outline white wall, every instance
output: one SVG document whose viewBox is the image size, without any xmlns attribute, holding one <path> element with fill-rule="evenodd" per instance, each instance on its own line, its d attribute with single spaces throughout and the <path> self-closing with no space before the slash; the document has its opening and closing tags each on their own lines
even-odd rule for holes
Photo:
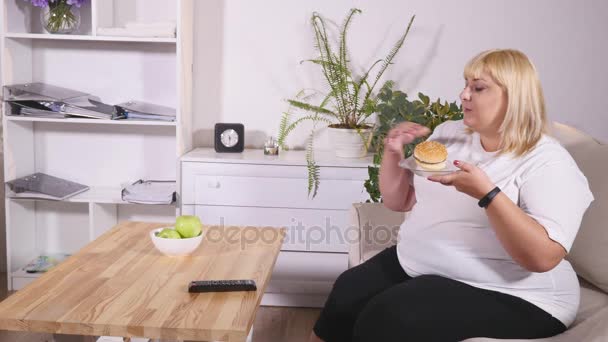
<svg viewBox="0 0 608 342">
<path fill-rule="evenodd" d="M 353 63 L 360 68 L 368 66 L 377 58 L 383 58 L 404 29 L 411 15 L 416 13 L 416 20 L 404 47 L 386 75 L 412 96 L 421 91 L 435 98 L 456 100 L 463 85 L 462 68 L 467 61 L 478 52 L 491 48 L 515 48 L 524 51 L 537 66 L 544 87 L 550 118 L 575 126 L 608 143 L 608 119 L 604 100 L 608 92 L 608 40 L 604 37 L 608 31 L 608 0 L 512 0 L 506 1 L 466 0 L 457 1 L 433 0 L 357 0 L 306 0 L 205 0 L 196 2 L 194 103 L 195 115 L 195 142 L 197 146 L 212 145 L 211 134 L 214 122 L 240 122 L 245 123 L 247 144 L 259 146 L 267 135 L 276 135 L 281 114 L 288 107 L 284 101 L 306 87 L 321 88 L 324 84 L 319 78 L 320 72 L 312 65 L 301 65 L 299 61 L 315 56 L 310 18 L 312 12 L 317 11 L 339 24 L 352 6 L 363 10 L 351 27 L 349 42 Z M 299 129 L 289 140 L 290 145 L 302 145 L 308 129 Z M 317 140 L 317 147 L 327 147 L 325 134 L 321 134 Z"/>
</svg>

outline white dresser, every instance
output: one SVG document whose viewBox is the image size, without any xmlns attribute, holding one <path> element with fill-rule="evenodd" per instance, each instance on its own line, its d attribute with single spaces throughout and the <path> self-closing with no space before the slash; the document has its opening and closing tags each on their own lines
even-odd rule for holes
<svg viewBox="0 0 608 342">
<path fill-rule="evenodd" d="M 287 235 L 262 304 L 266 305 L 322 307 L 336 277 L 347 268 L 348 256 L 348 241 L 354 241 L 358 232 L 354 227 L 349 227 L 349 210 L 352 203 L 363 202 L 369 198 L 363 184 L 368 177 L 367 166 L 372 164 L 371 157 L 359 159 L 344 159 L 335 157 L 331 151 L 315 152 L 315 159 L 320 168 L 320 187 L 315 199 L 309 199 L 307 191 L 307 174 L 305 151 L 284 151 L 278 156 L 265 156 L 262 150 L 246 150 L 242 153 L 217 153 L 208 147 L 191 151 L 181 158 L 181 210 L 184 215 L 197 215 L 207 224 L 287 227 Z"/>
</svg>

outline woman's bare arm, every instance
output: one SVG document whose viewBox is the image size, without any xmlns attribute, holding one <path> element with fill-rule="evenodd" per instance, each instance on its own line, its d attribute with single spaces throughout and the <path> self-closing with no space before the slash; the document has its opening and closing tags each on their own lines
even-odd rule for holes
<svg viewBox="0 0 608 342">
<path fill-rule="evenodd" d="M 411 184 L 413 173 L 409 170 L 399 167 L 398 164 L 401 158 L 399 155 L 385 150 L 381 165 L 379 177 L 379 185 L 384 205 L 388 208 L 394 211 L 410 211 L 415 201 L 415 193 L 414 188 Z"/>
<path fill-rule="evenodd" d="M 397 125 L 389 132 L 385 141 L 384 150 L 379 177 L 379 186 L 384 205 L 388 208 L 394 211 L 410 211 L 416 201 L 414 188 L 412 184 L 413 174 L 410 170 L 402 169 L 398 164 L 403 155 L 403 146 L 410 143 L 416 138 L 428 135 L 430 131 L 427 127 L 411 122 L 405 122 Z"/>
</svg>

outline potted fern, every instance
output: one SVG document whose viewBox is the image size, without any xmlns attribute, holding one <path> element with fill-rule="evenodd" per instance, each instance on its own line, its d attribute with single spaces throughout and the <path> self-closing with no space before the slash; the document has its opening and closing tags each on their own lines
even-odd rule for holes
<svg viewBox="0 0 608 342">
<path fill-rule="evenodd" d="M 391 64 L 404 43 L 415 17 L 411 18 L 405 31 L 385 58 L 376 61 L 361 75 L 356 75 L 351 66 L 347 46 L 347 33 L 354 16 L 362 11 L 358 9 L 352 8 L 339 29 L 340 35 L 337 49 L 330 41 L 325 19 L 318 13 L 313 13 L 311 20 L 315 37 L 315 44 L 318 54 L 317 58 L 304 61 L 318 65 L 327 86 L 327 93 L 303 90 L 294 98 L 287 100 L 291 108 L 282 115 L 279 129 L 278 142 L 282 149 L 286 149 L 285 141 L 289 133 L 304 121 L 313 121 L 313 126 L 306 148 L 306 156 L 309 172 L 308 194 L 316 197 L 319 184 L 318 174 L 320 168 L 314 163 L 313 138 L 318 123 L 328 124 L 330 141 L 337 157 L 356 158 L 364 156 L 367 152 L 373 126 L 366 121 L 376 110 L 377 97 L 374 90 L 381 77 Z M 313 99 L 319 99 L 319 103 L 313 103 Z"/>
<path fill-rule="evenodd" d="M 393 81 L 387 81 L 379 91 L 377 107 L 378 119 L 372 135 L 371 146 L 374 154 L 373 159 L 374 165 L 368 167 L 368 178 L 364 185 L 371 198 L 366 202 L 381 202 L 381 195 L 379 189 L 379 169 L 382 159 L 385 138 L 392 127 L 401 122 L 405 121 L 414 122 L 427 127 L 433 132 L 438 125 L 449 120 L 461 120 L 463 116 L 462 109 L 455 102 L 449 103 L 445 100 L 442 104 L 441 99 L 431 102 L 429 97 L 418 92 L 418 99 L 410 101 L 405 93 L 398 90 L 393 90 L 394 85 Z M 416 145 L 427 138 L 418 138 L 410 144 L 406 145 L 404 149 L 404 158 L 410 157 Z"/>
</svg>

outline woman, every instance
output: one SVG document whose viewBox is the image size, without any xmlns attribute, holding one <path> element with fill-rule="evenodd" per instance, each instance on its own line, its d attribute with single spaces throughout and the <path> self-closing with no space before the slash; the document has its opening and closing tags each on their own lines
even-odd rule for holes
<svg viewBox="0 0 608 342">
<path fill-rule="evenodd" d="M 579 283 L 571 266 L 564 258 L 573 243 L 585 211 L 593 199 L 586 179 L 566 150 L 554 139 L 546 135 L 547 123 L 543 94 L 535 68 L 522 52 L 511 50 L 493 50 L 481 53 L 467 64 L 464 71 L 465 86 L 460 96 L 464 113 L 464 120 L 446 122 L 438 126 L 429 138 L 447 145 L 448 157 L 460 170 L 446 175 L 424 178 L 398 166 L 404 145 L 429 133 L 428 128 L 409 122 L 399 124 L 389 132 L 380 172 L 380 188 L 385 206 L 395 211 L 412 211 L 401 227 L 397 246 L 385 250 L 361 265 L 348 270 L 339 276 L 314 328 L 311 341 L 339 342 L 344 341 L 458 341 L 476 337 L 533 339 L 552 336 L 563 332 L 574 320 L 579 302 Z"/>
</svg>

